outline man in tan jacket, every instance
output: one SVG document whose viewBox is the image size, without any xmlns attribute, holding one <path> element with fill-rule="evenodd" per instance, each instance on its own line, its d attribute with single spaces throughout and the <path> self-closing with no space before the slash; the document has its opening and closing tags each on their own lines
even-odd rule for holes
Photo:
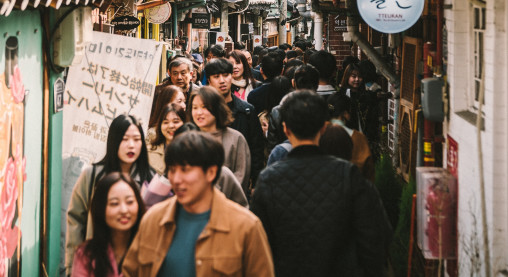
<svg viewBox="0 0 508 277">
<path fill-rule="evenodd" d="M 217 181 L 224 158 L 223 147 L 212 137 L 205 133 L 190 131 L 176 137 L 166 151 L 165 159 L 168 175 L 176 196 L 153 206 L 143 218 L 138 231 L 124 259 L 122 274 L 126 276 L 274 276 L 272 257 L 266 234 L 259 219 L 248 210 L 229 200 L 212 185 Z"/>
</svg>

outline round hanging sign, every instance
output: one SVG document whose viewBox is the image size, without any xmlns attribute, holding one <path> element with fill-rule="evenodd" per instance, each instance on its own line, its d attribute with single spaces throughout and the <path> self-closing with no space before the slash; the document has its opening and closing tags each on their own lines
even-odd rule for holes
<svg viewBox="0 0 508 277">
<path fill-rule="evenodd" d="M 167 21 L 171 15 L 171 7 L 170 3 L 167 3 L 151 8 L 145 10 L 144 13 L 145 16 L 150 23 L 157 24 L 161 24 Z"/>
<path fill-rule="evenodd" d="M 408 29 L 416 23 L 420 17 L 424 8 L 425 0 L 357 0 L 358 9 L 361 16 L 368 25 L 379 32 L 386 33 L 398 33 Z"/>
</svg>

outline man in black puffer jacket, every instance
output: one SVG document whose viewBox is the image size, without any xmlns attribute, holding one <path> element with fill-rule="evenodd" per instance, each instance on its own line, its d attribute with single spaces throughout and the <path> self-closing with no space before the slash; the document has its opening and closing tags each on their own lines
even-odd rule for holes
<svg viewBox="0 0 508 277">
<path fill-rule="evenodd" d="M 259 176 L 251 207 L 252 211 L 261 219 L 269 240 L 273 255 L 276 276 L 384 276 L 384 263 L 391 234 L 391 228 L 376 188 L 362 176 L 357 167 L 347 161 L 323 154 L 318 147 L 320 135 L 323 131 L 328 114 L 325 100 L 314 92 L 300 91 L 289 96 L 280 108 L 284 130 L 293 147 L 287 158 L 275 163 L 261 172 Z"/>
</svg>

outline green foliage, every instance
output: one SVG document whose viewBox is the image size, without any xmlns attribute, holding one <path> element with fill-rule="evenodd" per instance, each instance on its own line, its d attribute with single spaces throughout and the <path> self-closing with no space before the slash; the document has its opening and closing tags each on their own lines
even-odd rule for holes
<svg viewBox="0 0 508 277">
<path fill-rule="evenodd" d="M 398 223 L 396 227 L 391 247 L 390 248 L 390 255 L 393 268 L 396 276 L 403 276 L 407 275 L 407 268 L 409 245 L 411 222 L 412 196 L 416 193 L 416 181 L 411 177 L 409 183 L 403 186 L 400 204 L 400 211 L 398 219 Z"/>
<path fill-rule="evenodd" d="M 407 233 L 409 236 L 411 221 L 411 216 L 412 202 L 413 194 L 416 194 L 416 181 L 411 176 L 409 183 L 405 185 L 402 191 L 400 206 L 399 223 L 396 229 L 396 234 Z"/>
<path fill-rule="evenodd" d="M 376 186 L 379 192 L 383 202 L 386 211 L 391 224 L 394 228 L 396 226 L 399 214 L 399 205 L 401 194 L 402 186 L 398 176 L 392 164 L 392 161 L 389 155 L 382 155 L 376 164 L 376 170 L 375 168 L 376 176 L 375 178 L 376 182 Z"/>
</svg>

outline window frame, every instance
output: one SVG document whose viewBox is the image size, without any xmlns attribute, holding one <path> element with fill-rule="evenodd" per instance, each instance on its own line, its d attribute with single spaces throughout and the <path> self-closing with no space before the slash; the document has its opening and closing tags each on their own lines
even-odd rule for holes
<svg viewBox="0 0 508 277">
<path fill-rule="evenodd" d="M 471 21 L 469 25 L 470 27 L 470 58 L 471 56 L 469 71 L 470 81 L 468 97 L 468 110 L 476 114 L 479 108 L 479 93 L 482 83 L 481 76 L 483 71 L 485 70 L 485 59 L 484 55 L 486 22 L 486 7 L 480 3 L 470 2 L 470 17 Z M 485 98 L 482 104 L 483 106 L 485 103 Z M 482 1 L 480 2 L 484 3 L 486 2 Z"/>
</svg>

